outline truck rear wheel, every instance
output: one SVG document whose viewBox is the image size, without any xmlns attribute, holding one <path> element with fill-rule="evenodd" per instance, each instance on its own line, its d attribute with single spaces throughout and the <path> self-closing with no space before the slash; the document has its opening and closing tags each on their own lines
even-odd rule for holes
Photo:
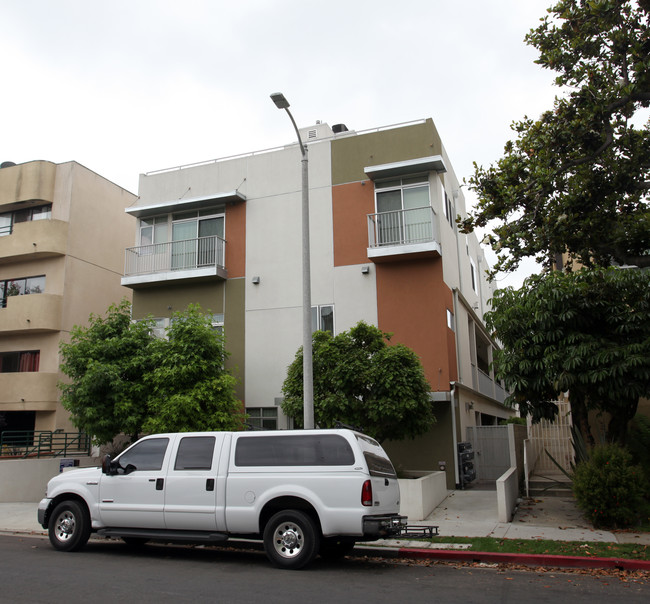
<svg viewBox="0 0 650 604">
<path fill-rule="evenodd" d="M 87 542 L 89 538 L 91 530 L 89 514 L 84 505 L 74 500 L 60 502 L 55 508 L 48 523 L 48 533 L 49 539 L 53 547 L 60 551 L 75 551 L 81 549 Z"/>
<path fill-rule="evenodd" d="M 320 545 L 320 535 L 315 523 L 309 515 L 299 510 L 287 510 L 276 513 L 267 523 L 264 532 L 264 546 L 267 557 L 275 567 L 286 569 L 300 569 L 312 562 L 318 553 Z"/>
</svg>

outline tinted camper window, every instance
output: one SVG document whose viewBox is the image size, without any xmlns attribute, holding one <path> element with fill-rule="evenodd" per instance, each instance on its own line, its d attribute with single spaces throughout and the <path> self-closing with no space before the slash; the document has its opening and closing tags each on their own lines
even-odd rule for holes
<svg viewBox="0 0 650 604">
<path fill-rule="evenodd" d="M 323 435 L 284 435 L 240 437 L 237 442 L 235 454 L 235 465 L 240 467 L 257 466 L 345 466 L 354 464 L 354 454 L 350 445 L 346 439 L 336 434 L 327 434 Z"/>
</svg>

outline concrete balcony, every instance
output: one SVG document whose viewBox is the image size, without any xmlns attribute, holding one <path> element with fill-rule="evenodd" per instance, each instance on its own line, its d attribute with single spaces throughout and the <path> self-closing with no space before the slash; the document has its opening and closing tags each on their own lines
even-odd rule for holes
<svg viewBox="0 0 650 604">
<path fill-rule="evenodd" d="M 11 233 L 0 237 L 0 264 L 65 255 L 67 250 L 68 222 L 56 220 L 38 220 L 14 224 Z"/>
<path fill-rule="evenodd" d="M 53 202 L 54 196 L 56 169 L 56 164 L 46 161 L 34 161 L 0 169 L 0 212 L 5 211 L 3 206 L 24 202 L 35 201 Z"/>
<path fill-rule="evenodd" d="M 7 303 L 6 308 L 0 308 L 0 335 L 7 334 L 17 334 L 55 332 L 60 331 L 62 326 L 62 307 L 63 297 L 59 295 L 42 293 L 7 297 Z"/>
<path fill-rule="evenodd" d="M 122 286 L 134 288 L 186 280 L 223 280 L 228 277 L 225 265 L 225 240 L 216 236 L 210 236 L 178 241 L 140 246 L 126 249 L 124 276 L 121 281 Z"/>
<path fill-rule="evenodd" d="M 57 386 L 58 374 L 52 373 L 30 372 L 14 372 L 10 373 L 0 373 L 0 411 L 53 411 L 57 409 L 58 391 Z"/>
<path fill-rule="evenodd" d="M 489 375 L 480 369 L 476 368 L 475 382 L 476 381 L 475 386 L 480 393 L 493 399 L 500 403 L 503 403 L 507 395 L 507 394 L 503 387 Z"/>
<path fill-rule="evenodd" d="M 441 257 L 441 250 L 438 219 L 431 206 L 404 210 L 399 210 L 368 215 L 369 246 L 367 252 L 368 258 L 375 262 L 385 262 L 410 258 L 433 257 Z"/>
</svg>

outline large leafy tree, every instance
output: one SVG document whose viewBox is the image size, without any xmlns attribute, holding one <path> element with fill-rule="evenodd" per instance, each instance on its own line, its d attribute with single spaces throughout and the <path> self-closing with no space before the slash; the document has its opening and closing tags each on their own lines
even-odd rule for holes
<svg viewBox="0 0 650 604">
<path fill-rule="evenodd" d="M 72 329 L 70 341 L 61 343 L 60 350 L 62 359 L 61 370 L 70 380 L 59 384 L 62 405 L 71 413 L 71 420 L 79 429 L 91 434 L 98 445 L 110 441 L 119 433 L 125 433 L 135 440 L 142 431 L 143 424 L 147 416 L 147 403 L 149 396 L 145 383 L 145 375 L 153 369 L 151 326 L 150 321 L 132 322 L 130 302 L 124 300 L 118 305 L 111 305 L 105 316 L 91 315 L 88 327 L 76 326 Z"/>
<path fill-rule="evenodd" d="M 142 432 L 241 429 L 241 403 L 236 399 L 234 391 L 235 378 L 224 369 L 226 354 L 222 335 L 213 330 L 209 319 L 198 306 L 191 305 L 186 311 L 175 313 L 165 340 L 153 336 L 153 322 L 149 319 L 135 322 L 131 320 L 131 306 L 127 300 L 110 307 L 105 317 L 91 315 L 88 327 L 74 326 L 69 342 L 61 344 L 62 370 L 69 380 L 60 384 L 62 405 L 71 412 L 73 424 L 92 436 L 97 445 L 108 442 L 121 432 L 135 440 Z"/>
<path fill-rule="evenodd" d="M 152 357 L 154 369 L 144 378 L 150 394 L 148 405 L 149 414 L 143 428 L 149 432 L 177 432 L 211 430 L 237 430 L 242 428 L 243 414 L 242 404 L 235 396 L 236 379 L 224 369 L 226 355 L 224 337 L 212 328 L 211 319 L 203 313 L 198 305 L 190 305 L 186 311 L 174 313 L 171 325 L 167 332 L 167 340 L 157 340 Z"/>
<path fill-rule="evenodd" d="M 492 301 L 493 310 L 486 315 L 486 322 L 503 344 L 503 348 L 494 352 L 497 375 L 511 392 L 507 402 L 518 406 L 524 415 L 530 413 L 534 419 L 552 418 L 556 412 L 555 402 L 561 392 L 569 391 L 573 419 L 589 440 L 588 410 L 609 413 L 608 440 L 624 443 L 628 424 L 635 414 L 639 397 L 650 396 L 650 289 L 647 275 L 636 269 L 609 268 L 579 271 L 571 273 L 557 271 L 547 275 L 529 277 L 521 291 L 508 288 L 497 291 Z"/>
<path fill-rule="evenodd" d="M 381 442 L 386 439 L 397 440 L 416 436 L 427 431 L 435 421 L 429 397 L 429 388 L 419 358 L 412 350 L 401 344 L 388 345 L 391 335 L 360 321 L 356 326 L 335 336 L 323 331 L 315 332 L 313 338 L 314 410 L 315 422 L 323 428 L 334 426 L 337 421 L 360 427 L 367 433 Z M 284 400 L 281 408 L 288 416 L 293 417 L 298 425 L 302 425 L 303 410 L 302 347 L 289 367 L 283 387 Z"/>
<path fill-rule="evenodd" d="M 475 211 L 460 224 L 465 232 L 482 226 L 498 258 L 491 276 L 516 269 L 523 258 L 534 257 L 547 269 L 565 268 L 576 272 L 550 272 L 528 279 L 520 290 L 510 288 L 497 292 L 487 320 L 504 346 L 495 356 L 495 369 L 513 393 L 508 400 L 536 418 L 553 416 L 557 409 L 553 402 L 559 393 L 568 390 L 574 418 L 588 437 L 588 410 L 609 412 L 609 439 L 624 441 L 627 424 L 636 409 L 638 398 L 649 391 L 647 338 L 649 334 L 646 291 L 650 291 L 650 272 L 642 270 L 601 269 L 612 265 L 650 267 L 650 209 L 647 201 L 650 188 L 650 122 L 643 123 L 650 105 L 650 2 L 646 0 L 559 0 L 548 10 L 548 14 L 525 40 L 539 50 L 538 64 L 557 73 L 556 84 L 562 89 L 552 108 L 535 120 L 527 118 L 513 124 L 516 139 L 507 143 L 502 158 L 487 168 L 477 166 L 469 184 L 480 199 Z"/>
<path fill-rule="evenodd" d="M 557 73 L 556 82 L 563 92 L 556 98 L 553 109 L 542 114 L 538 121 L 527 118 L 513 124 L 517 139 L 506 144 L 503 157 L 495 164 L 486 168 L 476 166 L 470 185 L 479 198 L 476 211 L 461 224 L 466 232 L 476 227 L 488 227 L 488 239 L 499 257 L 493 272 L 515 269 L 523 257 L 535 257 L 549 268 L 562 253 L 570 265 L 576 259 L 584 266 L 606 266 L 613 262 L 623 265 L 650 266 L 650 211 L 648 203 L 650 160 L 650 122 L 641 123 L 650 102 L 650 2 L 646 0 L 561 0 L 552 6 L 539 26 L 528 34 L 525 41 L 539 50 L 538 64 Z"/>
</svg>

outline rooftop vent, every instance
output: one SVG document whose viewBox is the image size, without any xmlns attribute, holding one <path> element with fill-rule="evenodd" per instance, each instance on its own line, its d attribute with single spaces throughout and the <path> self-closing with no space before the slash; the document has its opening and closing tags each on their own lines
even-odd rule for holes
<svg viewBox="0 0 650 604">
<path fill-rule="evenodd" d="M 332 131 L 336 134 L 344 132 L 347 132 L 348 130 L 347 126 L 345 124 L 339 123 L 341 124 L 336 124 L 332 126 Z"/>
</svg>

